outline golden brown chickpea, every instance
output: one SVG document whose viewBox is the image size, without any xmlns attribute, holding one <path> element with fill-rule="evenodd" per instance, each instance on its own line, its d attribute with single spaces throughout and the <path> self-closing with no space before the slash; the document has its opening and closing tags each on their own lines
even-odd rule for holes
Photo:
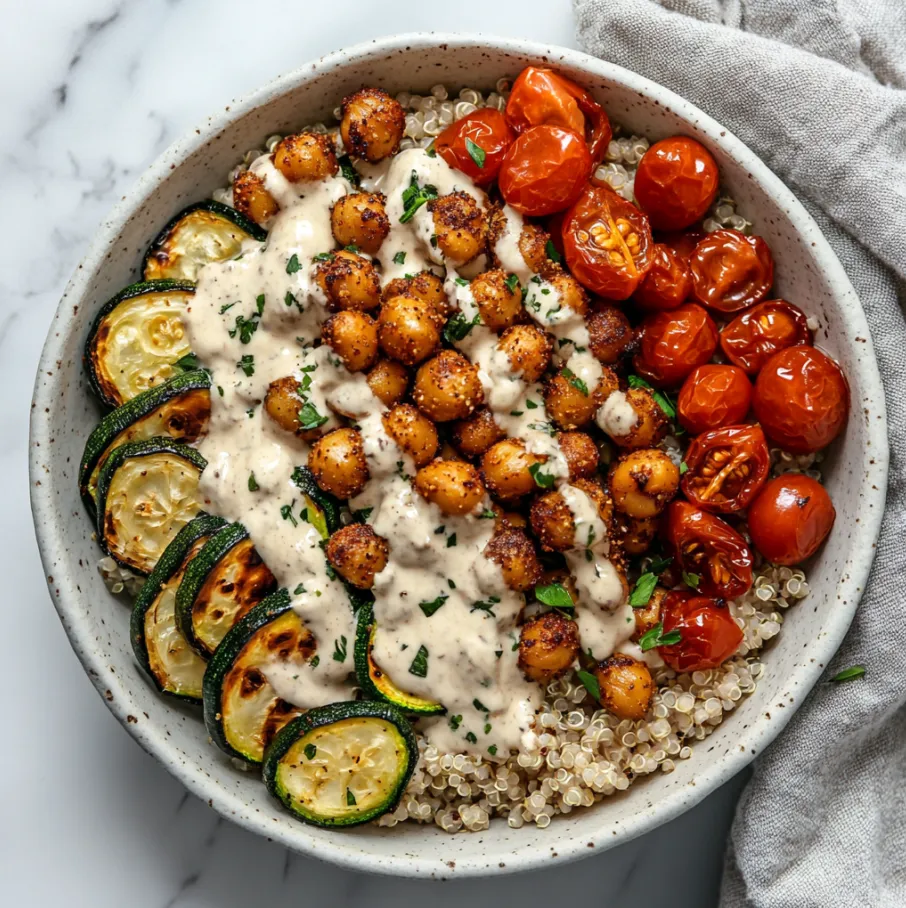
<svg viewBox="0 0 906 908">
<path fill-rule="evenodd" d="M 410 366 L 422 361 L 432 354 L 440 344 L 440 332 L 433 305 L 415 297 L 397 296 L 389 299 L 382 305 L 378 320 L 378 330 L 380 346 L 387 355 L 396 360 Z"/>
<path fill-rule="evenodd" d="M 414 406 L 410 404 L 399 404 L 383 414 L 382 421 L 385 429 L 405 453 L 411 456 L 417 467 L 421 467 L 430 462 L 437 452 L 438 444 L 438 437 L 435 425 Z"/>
<path fill-rule="evenodd" d="M 291 375 L 271 382 L 265 395 L 264 409 L 268 416 L 281 428 L 309 442 L 314 441 L 331 430 L 336 424 L 336 419 L 329 419 L 327 423 L 314 429 L 302 430 L 299 419 L 299 413 L 304 403 L 299 395 L 300 380 Z"/>
<path fill-rule="evenodd" d="M 593 476 L 598 469 L 599 461 L 599 451 L 593 439 L 588 435 L 581 432 L 574 431 L 557 433 L 557 442 L 569 468 L 569 479 L 573 481 Z"/>
<path fill-rule="evenodd" d="M 430 303 L 437 312 L 439 320 L 443 322 L 452 309 L 444 288 L 443 280 L 437 275 L 430 271 L 422 271 L 413 275 L 392 280 L 383 288 L 383 299 L 387 300 L 395 296 L 405 296 L 417 298 Z"/>
<path fill-rule="evenodd" d="M 519 512 L 515 511 L 504 511 L 497 503 L 492 503 L 491 508 L 496 515 L 495 530 L 510 529 L 514 529 L 529 530 L 529 522 L 526 516 Z"/>
<path fill-rule="evenodd" d="M 346 250 L 341 250 L 330 254 L 327 258 L 317 264 L 314 274 L 315 279 L 327 297 L 328 307 L 331 311 L 344 310 L 370 311 L 380 306 L 380 280 L 375 268 L 368 259 Z"/>
<path fill-rule="evenodd" d="M 635 622 L 635 629 L 630 639 L 635 643 L 646 633 L 652 630 L 662 619 L 662 611 L 664 600 L 668 592 L 664 587 L 656 586 L 646 606 L 632 608 Z"/>
<path fill-rule="evenodd" d="M 378 357 L 378 336 L 377 323 L 366 313 L 353 310 L 346 310 L 334 314 L 325 321 L 321 329 L 322 340 L 341 358 L 347 370 L 354 372 L 366 371 L 374 365 Z"/>
<path fill-rule="evenodd" d="M 463 191 L 457 191 L 428 202 L 428 210 L 432 214 L 437 245 L 447 261 L 454 266 L 461 266 L 472 260 L 485 248 L 487 236 L 487 216 L 474 197 Z"/>
<path fill-rule="evenodd" d="M 574 514 L 562 492 L 555 490 L 540 496 L 533 502 L 530 511 L 530 519 L 533 532 L 539 540 L 543 550 L 564 552 L 587 545 L 587 540 L 583 538 L 578 546 L 576 542 L 576 528 Z M 570 484 L 575 488 L 581 490 L 590 498 L 609 533 L 613 512 L 613 506 L 608 495 L 599 484 L 590 480 L 580 479 Z"/>
<path fill-rule="evenodd" d="M 557 612 L 551 610 L 527 622 L 521 629 L 519 646 L 518 665 L 527 678 L 538 682 L 545 683 L 567 672 L 577 658 L 580 647 L 579 631 L 576 622 Z"/>
<path fill-rule="evenodd" d="M 617 653 L 599 663 L 593 670 L 601 691 L 600 704 L 619 719 L 638 720 L 644 718 L 649 708 L 654 692 L 654 686 L 651 674 L 646 664 L 626 655 Z"/>
<path fill-rule="evenodd" d="M 625 395 L 626 401 L 632 408 L 636 415 L 636 424 L 626 433 L 621 435 L 611 431 L 607 433 L 618 447 L 632 449 L 654 447 L 666 436 L 669 421 L 649 390 L 640 388 L 626 390 Z M 604 429 L 604 422 L 600 420 L 599 425 Z"/>
<path fill-rule="evenodd" d="M 331 212 L 331 223 L 333 235 L 340 246 L 355 246 L 367 254 L 376 255 L 390 231 L 390 222 L 385 210 L 385 196 L 380 193 L 354 192 L 343 197 L 335 203 Z"/>
<path fill-rule="evenodd" d="M 304 132 L 299 134 L 284 137 L 275 147 L 272 156 L 274 167 L 291 183 L 319 181 L 335 175 L 339 169 L 333 139 L 327 135 L 310 132 Z"/>
<path fill-rule="evenodd" d="M 583 316 L 587 313 L 589 305 L 589 298 L 587 292 L 577 280 L 569 274 L 564 272 L 553 276 L 548 280 L 559 298 L 561 305 Z"/>
<path fill-rule="evenodd" d="M 608 395 L 619 387 L 619 381 L 613 370 L 603 366 L 603 374 L 595 388 L 586 393 L 574 378 L 568 378 L 562 371 L 550 379 L 545 385 L 544 394 L 545 407 L 548 415 L 559 428 L 568 430 L 580 428 L 592 421 L 598 408 Z"/>
<path fill-rule="evenodd" d="M 361 435 L 358 430 L 350 428 L 339 428 L 325 435 L 314 443 L 309 453 L 308 464 L 319 487 L 323 490 L 343 500 L 353 497 L 361 492 L 370 478 Z"/>
<path fill-rule="evenodd" d="M 624 550 L 627 554 L 634 556 L 640 555 L 647 551 L 656 537 L 659 526 L 659 521 L 657 517 L 639 518 L 632 518 L 624 516 L 621 521 L 623 528 L 621 539 Z"/>
<path fill-rule="evenodd" d="M 467 457 L 476 457 L 482 455 L 491 445 L 505 437 L 505 433 L 496 423 L 490 411 L 486 408 L 480 408 L 471 416 L 466 419 L 454 422 L 451 427 L 451 437 L 454 444 L 461 454 Z"/>
<path fill-rule="evenodd" d="M 666 453 L 658 449 L 640 449 L 621 456 L 611 467 L 608 481 L 615 508 L 630 517 L 651 517 L 659 514 L 676 493 L 680 477 L 679 470 Z"/>
<path fill-rule="evenodd" d="M 462 515 L 474 511 L 480 504 L 486 493 L 480 474 L 474 466 L 463 461 L 442 460 L 438 458 L 419 470 L 415 479 L 416 490 L 428 501 L 436 504 L 445 515 Z"/>
<path fill-rule="evenodd" d="M 370 525 L 355 523 L 341 528 L 330 537 L 326 550 L 328 560 L 344 580 L 359 589 L 372 589 L 376 574 L 383 570 L 387 563 L 390 548 L 384 538 L 376 534 Z"/>
<path fill-rule="evenodd" d="M 548 243 L 550 236 L 545 230 L 536 224 L 524 223 L 518 241 L 518 248 L 527 266 L 533 271 L 548 279 L 562 273 L 563 269 L 548 256 Z M 507 219 L 500 205 L 494 205 L 489 212 L 489 245 L 492 251 L 508 229 Z M 495 254 L 495 260 L 499 262 Z"/>
<path fill-rule="evenodd" d="M 243 171 L 237 177 L 232 185 L 233 203 L 235 209 L 258 224 L 264 224 L 279 211 L 279 205 L 266 188 L 263 180 L 256 174 L 250 171 Z"/>
<path fill-rule="evenodd" d="M 550 336 L 538 326 L 530 324 L 518 324 L 506 329 L 500 337 L 497 348 L 506 354 L 513 370 L 521 373 L 522 380 L 529 383 L 537 381 L 547 368 L 550 363 L 553 348 Z"/>
<path fill-rule="evenodd" d="M 540 580 L 543 570 L 533 543 L 523 529 L 512 528 L 498 529 L 484 550 L 484 556 L 500 565 L 505 583 L 509 589 L 522 592 L 532 589 Z"/>
<path fill-rule="evenodd" d="M 493 269 L 479 275 L 471 281 L 470 290 L 480 313 L 482 323 L 491 330 L 499 332 L 513 325 L 522 316 L 523 310 L 520 285 L 515 275 L 509 275 L 501 269 Z"/>
<path fill-rule="evenodd" d="M 372 163 L 380 161 L 396 153 L 405 130 L 405 113 L 401 105 L 385 91 L 375 88 L 364 88 L 344 98 L 341 107 L 340 133 L 344 146 L 352 156 L 365 159 Z"/>
<path fill-rule="evenodd" d="M 477 368 L 462 355 L 452 350 L 444 350 L 417 370 L 413 391 L 413 399 L 418 408 L 436 423 L 468 418 L 483 401 L 483 391 Z"/>
<path fill-rule="evenodd" d="M 406 368 L 402 364 L 390 359 L 380 359 L 374 367 L 368 374 L 367 379 L 371 391 L 385 406 L 390 407 L 402 400 L 408 390 L 409 374 Z"/>
<path fill-rule="evenodd" d="M 502 501 L 511 501 L 534 492 L 538 489 L 531 468 L 542 465 L 547 461 L 547 456 L 534 454 L 527 451 L 523 442 L 518 439 L 508 438 L 498 442 L 486 451 L 482 459 L 482 472 L 489 489 L 496 498 Z"/>
<path fill-rule="evenodd" d="M 633 332 L 627 317 L 618 307 L 604 304 L 586 318 L 586 326 L 589 333 L 591 353 L 602 363 L 608 365 L 616 364 L 633 341 Z"/>
</svg>

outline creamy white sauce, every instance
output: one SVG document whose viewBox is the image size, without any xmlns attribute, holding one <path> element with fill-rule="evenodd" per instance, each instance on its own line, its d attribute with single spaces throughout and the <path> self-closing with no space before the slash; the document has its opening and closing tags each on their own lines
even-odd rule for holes
<svg viewBox="0 0 906 908">
<path fill-rule="evenodd" d="M 624 392 L 617 390 L 610 393 L 595 415 L 596 423 L 603 431 L 612 437 L 626 437 L 638 424 L 639 420 L 638 415 Z"/>
</svg>

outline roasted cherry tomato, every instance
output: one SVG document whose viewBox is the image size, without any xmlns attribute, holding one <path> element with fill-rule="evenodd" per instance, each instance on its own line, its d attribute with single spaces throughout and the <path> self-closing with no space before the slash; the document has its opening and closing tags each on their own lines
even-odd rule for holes
<svg viewBox="0 0 906 908">
<path fill-rule="evenodd" d="M 570 80 L 549 69 L 530 66 L 521 72 L 513 84 L 506 108 L 506 119 L 518 134 L 534 126 L 543 125 L 557 126 L 585 137 L 593 160 L 598 163 L 603 157 L 613 134 L 607 114 L 589 92 Z"/>
<path fill-rule="evenodd" d="M 781 448 L 796 454 L 815 452 L 827 446 L 843 429 L 849 409 L 849 389 L 844 375 L 838 364 L 816 348 L 809 346 L 794 346 L 777 352 L 768 359 L 758 375 L 753 396 L 753 409 L 767 436 Z"/>
<path fill-rule="evenodd" d="M 720 344 L 724 355 L 733 363 L 752 375 L 756 374 L 772 354 L 787 347 L 811 344 L 811 336 L 806 317 L 802 311 L 788 302 L 779 299 L 764 301 L 736 317 L 721 331 Z"/>
<path fill-rule="evenodd" d="M 688 227 L 703 217 L 717 195 L 719 175 L 717 165 L 713 157 L 701 143 L 688 137 L 678 136 L 659 141 L 650 147 L 640 159 L 634 183 L 634 191 L 636 198 L 656 229 L 679 230 Z"/>
<path fill-rule="evenodd" d="M 706 235 L 703 230 L 695 229 L 683 231 L 658 232 L 655 236 L 656 242 L 668 247 L 688 264 L 691 255 L 698 244 Z"/>
<path fill-rule="evenodd" d="M 634 364 L 637 371 L 655 385 L 668 388 L 679 386 L 695 368 L 709 362 L 717 346 L 718 332 L 714 321 L 702 307 L 691 302 L 673 310 L 658 312 L 645 318 L 638 328 L 639 348 L 634 358 Z"/>
<path fill-rule="evenodd" d="M 499 174 L 499 188 L 506 202 L 523 214 L 531 216 L 543 216 L 564 210 L 576 200 L 589 178 L 593 164 L 585 141 L 574 132 L 555 126 L 535 126 L 521 134 L 511 145 L 504 158 Z"/>
<path fill-rule="evenodd" d="M 685 379 L 677 401 L 677 411 L 679 422 L 688 432 L 695 434 L 742 422 L 750 409 L 753 391 L 752 386 L 743 370 L 735 366 L 719 364 L 708 364 L 698 367 Z"/>
<path fill-rule="evenodd" d="M 704 305 L 719 312 L 732 313 L 756 304 L 765 298 L 773 282 L 774 265 L 770 249 L 760 237 L 748 236 L 736 230 L 719 230 L 705 236 L 698 244 L 690 257 L 693 285 L 693 296 Z"/>
<path fill-rule="evenodd" d="M 718 667 L 736 652 L 743 639 L 743 631 L 736 623 L 724 601 L 702 596 L 689 594 L 682 591 L 671 591 L 665 596 L 663 608 L 663 633 L 678 630 L 682 636 L 680 642 L 674 645 L 658 647 L 658 652 L 667 664 L 677 672 L 687 672 L 704 671 Z"/>
<path fill-rule="evenodd" d="M 686 261 L 670 248 L 661 244 L 655 244 L 653 248 L 652 261 L 647 273 L 634 293 L 633 298 L 641 308 L 648 311 L 676 309 L 687 299 L 691 290 L 691 272 Z"/>
<path fill-rule="evenodd" d="M 748 525 L 753 542 L 767 560 L 783 565 L 794 565 L 806 559 L 816 552 L 830 532 L 835 519 L 835 510 L 826 489 L 814 479 L 800 473 L 787 473 L 769 481 L 755 499 L 748 511 Z"/>
<path fill-rule="evenodd" d="M 589 290 L 607 299 L 625 300 L 635 291 L 651 264 L 652 240 L 647 217 L 635 206 L 624 199 L 607 184 L 587 186 L 579 198 L 566 214 L 563 227 L 563 237 L 566 261 L 573 276 Z"/>
<path fill-rule="evenodd" d="M 475 111 L 448 126 L 437 138 L 434 143 L 436 151 L 448 164 L 466 174 L 478 185 L 485 185 L 497 178 L 505 153 L 516 137 L 503 114 L 495 108 L 484 108 Z"/>
<path fill-rule="evenodd" d="M 752 554 L 743 537 L 722 520 L 686 501 L 673 500 L 665 511 L 664 526 L 665 538 L 687 582 L 693 581 L 701 593 L 720 598 L 734 598 L 746 592 L 752 585 Z"/>
<path fill-rule="evenodd" d="M 719 513 L 732 513 L 746 508 L 764 484 L 770 468 L 770 456 L 764 433 L 758 425 L 738 425 L 707 431 L 694 439 L 685 454 L 686 469 L 681 482 L 683 492 L 690 501 L 706 510 Z"/>
</svg>

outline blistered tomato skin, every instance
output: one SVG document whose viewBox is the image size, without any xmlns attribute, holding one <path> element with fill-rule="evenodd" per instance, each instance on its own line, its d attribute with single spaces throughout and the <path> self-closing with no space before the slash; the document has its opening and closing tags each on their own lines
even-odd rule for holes
<svg viewBox="0 0 906 908">
<path fill-rule="evenodd" d="M 774 352 L 794 346 L 811 344 L 811 334 L 805 314 L 795 306 L 781 299 L 764 301 L 736 317 L 721 331 L 720 340 L 721 349 L 728 360 L 743 369 L 750 375 L 756 375 Z"/>
<path fill-rule="evenodd" d="M 705 671 L 718 667 L 736 653 L 743 639 L 743 631 L 736 623 L 725 603 L 712 598 L 671 591 L 665 597 L 663 607 L 663 629 L 665 634 L 679 629 L 682 640 L 677 644 L 659 647 L 658 652 L 667 664 L 677 672 Z"/>
<path fill-rule="evenodd" d="M 574 132 L 555 126 L 541 126 L 531 127 L 518 137 L 505 154 L 499 174 L 498 184 L 505 201 L 522 214 L 539 217 L 556 213 L 569 207 L 581 193 L 592 171 L 592 159 L 584 139 Z"/>
<path fill-rule="evenodd" d="M 667 506 L 663 523 L 665 539 L 680 570 L 688 575 L 698 575 L 698 590 L 704 595 L 728 599 L 743 595 L 752 585 L 752 553 L 742 536 L 721 519 L 685 501 L 675 500 Z"/>
<path fill-rule="evenodd" d="M 737 425 L 708 431 L 696 437 L 687 450 L 684 458 L 687 467 L 681 482 L 683 492 L 692 503 L 708 511 L 719 513 L 731 513 L 746 509 L 764 484 L 770 468 L 770 454 L 763 431 L 758 425 Z"/>
<path fill-rule="evenodd" d="M 647 273 L 633 295 L 633 300 L 645 311 L 668 310 L 678 308 L 689 296 L 692 284 L 691 271 L 687 262 L 669 247 L 661 244 L 655 244 L 653 248 L 652 261 Z"/>
<path fill-rule="evenodd" d="M 612 137 L 612 129 L 608 118 L 601 105 L 596 102 L 589 92 L 574 82 L 547 68 L 529 66 L 521 72 L 513 84 L 506 108 L 506 118 L 515 132 L 521 133 L 534 126 L 549 125 L 561 127 L 585 137 L 593 160 L 600 162 Z"/>
<path fill-rule="evenodd" d="M 657 243 L 667 246 L 687 264 L 696 246 L 706 235 L 703 230 L 694 228 L 683 231 L 657 232 L 655 238 Z"/>
<path fill-rule="evenodd" d="M 650 266 L 653 246 L 648 218 L 636 207 L 624 199 L 606 184 L 586 186 L 579 198 L 566 214 L 562 230 L 566 262 L 572 274 L 583 286 L 605 299 L 625 300 L 636 290 Z"/>
<path fill-rule="evenodd" d="M 796 454 L 813 453 L 827 446 L 843 430 L 849 410 L 849 389 L 843 372 L 835 362 L 819 350 L 809 346 L 794 346 L 777 352 L 768 359 L 758 375 L 753 396 L 753 410 L 769 439 L 781 448 Z"/>
<path fill-rule="evenodd" d="M 769 481 L 755 499 L 748 512 L 749 530 L 756 548 L 770 561 L 786 566 L 798 564 L 815 553 L 829 534 L 835 519 L 835 510 L 826 489 L 815 480 L 803 474 L 788 473 Z"/>
<path fill-rule="evenodd" d="M 485 185 L 497 178 L 505 153 L 516 137 L 502 113 L 494 108 L 484 108 L 475 111 L 450 125 L 435 139 L 435 150 L 446 163 L 466 174 L 478 185 Z M 471 149 L 467 141 L 471 141 L 479 150 Z M 482 158 L 482 151 L 484 155 L 481 165 L 477 162 Z"/>
<path fill-rule="evenodd" d="M 770 249 L 760 237 L 748 236 L 736 230 L 718 230 L 705 236 L 698 244 L 690 257 L 693 286 L 692 293 L 696 300 L 711 309 L 721 313 L 734 313 L 760 302 L 766 297 L 773 283 L 774 265 Z"/>
<path fill-rule="evenodd" d="M 657 387 L 672 388 L 679 386 L 695 368 L 708 363 L 717 347 L 718 331 L 714 321 L 703 308 L 693 303 L 688 303 L 674 310 L 658 312 L 644 319 L 638 330 L 639 348 L 634 358 L 634 365 L 637 372 Z"/>
<path fill-rule="evenodd" d="M 698 367 L 687 377 L 680 391 L 677 402 L 677 413 L 680 424 L 693 435 L 743 421 L 750 409 L 753 391 L 752 385 L 744 371 L 736 366 L 720 364 L 708 364 Z"/>
<path fill-rule="evenodd" d="M 635 178 L 634 191 L 636 198 L 656 229 L 667 230 L 680 230 L 690 226 L 703 217 L 717 195 L 719 175 L 717 165 L 713 157 L 702 144 L 691 138 L 679 136 L 662 140 L 651 146 L 641 158 Z"/>
</svg>

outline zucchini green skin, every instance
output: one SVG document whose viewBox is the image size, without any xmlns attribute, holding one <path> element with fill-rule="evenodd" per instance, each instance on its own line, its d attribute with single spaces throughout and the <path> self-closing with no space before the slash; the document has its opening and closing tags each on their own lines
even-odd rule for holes
<svg viewBox="0 0 906 908">
<path fill-rule="evenodd" d="M 93 323 L 85 343 L 84 358 L 90 384 L 93 391 L 102 402 L 109 407 L 117 407 L 117 401 L 108 397 L 103 390 L 94 366 L 92 354 L 93 345 L 99 329 L 105 317 L 122 302 L 147 293 L 156 293 L 174 291 L 194 292 L 196 286 L 190 282 L 170 280 L 139 281 L 120 291 L 103 305 Z"/>
<path fill-rule="evenodd" d="M 235 209 L 213 200 L 204 200 L 192 204 L 180 211 L 169 220 L 150 244 L 142 260 L 142 273 L 145 274 L 149 261 L 154 255 L 156 251 L 164 246 L 172 233 L 184 218 L 199 210 L 212 213 L 231 222 L 252 238 L 263 243 L 267 238 L 268 232 Z"/>
<path fill-rule="evenodd" d="M 152 671 L 145 639 L 145 617 L 148 610 L 154 603 L 163 586 L 179 568 L 188 552 L 199 538 L 210 535 L 227 524 L 221 517 L 202 513 L 180 530 L 166 549 L 154 569 L 148 577 L 135 600 L 130 620 L 130 637 L 134 654 L 137 661 L 151 679 L 160 693 L 186 701 L 195 703 L 200 702 L 197 698 L 177 694 L 164 688 Z"/>
<path fill-rule="evenodd" d="M 314 502 L 324 515 L 327 534 L 327 538 L 339 529 L 341 524 L 340 517 L 340 505 L 338 500 L 331 495 L 323 491 L 318 485 L 310 469 L 305 466 L 295 468 L 292 479 L 295 484 L 307 498 Z M 309 519 L 310 524 L 315 522 Z"/>
<path fill-rule="evenodd" d="M 275 737 L 265 755 L 262 770 L 263 780 L 270 794 L 279 801 L 291 812 L 305 822 L 325 828 L 346 828 L 363 824 L 396 808 L 418 762 L 418 745 L 412 726 L 400 710 L 390 704 L 370 701 L 347 701 L 312 709 L 288 723 Z M 370 810 L 343 817 L 324 818 L 296 809 L 287 794 L 282 791 L 278 783 L 277 772 L 281 761 L 294 743 L 315 729 L 350 718 L 377 718 L 394 725 L 403 739 L 408 758 L 387 798 L 379 805 Z"/>
<path fill-rule="evenodd" d="M 182 458 L 197 467 L 200 473 L 207 465 L 206 459 L 195 449 L 174 441 L 170 438 L 158 436 L 147 440 L 127 443 L 114 449 L 108 457 L 98 476 L 96 529 L 98 542 L 105 552 L 115 558 L 107 545 L 104 530 L 104 519 L 107 495 L 111 481 L 115 472 L 128 459 L 166 452 Z"/>
<path fill-rule="evenodd" d="M 177 376 L 165 383 L 151 388 L 123 404 L 103 417 L 86 442 L 79 469 L 79 489 L 84 503 L 93 520 L 97 517 L 95 502 L 88 489 L 90 477 L 100 459 L 116 437 L 134 424 L 174 398 L 188 391 L 210 388 L 211 384 L 210 374 L 203 369 L 189 371 Z"/>
</svg>

